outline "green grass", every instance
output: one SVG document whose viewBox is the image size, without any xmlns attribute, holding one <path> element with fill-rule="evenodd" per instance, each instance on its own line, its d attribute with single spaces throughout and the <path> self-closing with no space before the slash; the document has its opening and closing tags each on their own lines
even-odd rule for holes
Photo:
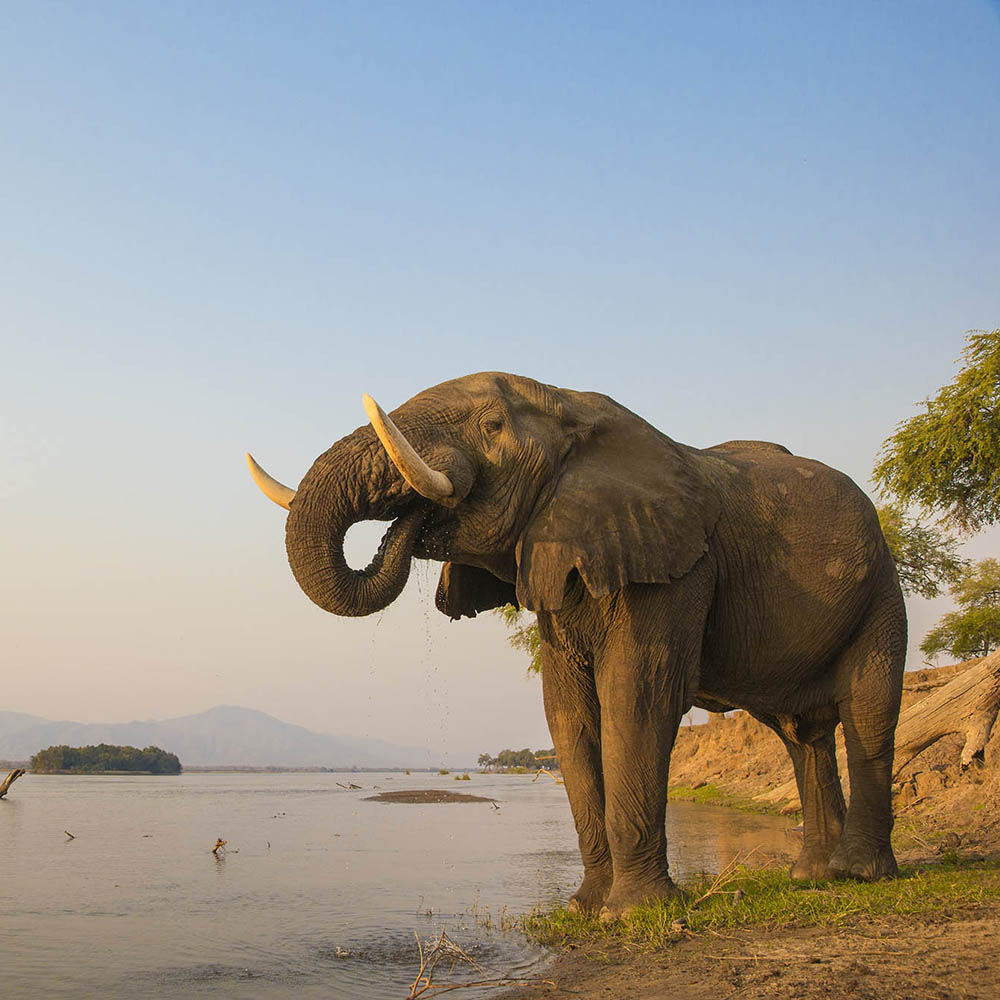
<svg viewBox="0 0 1000 1000">
<path fill-rule="evenodd" d="M 668 791 L 668 800 L 680 800 L 712 805 L 723 806 L 745 812 L 760 814 L 779 815 L 780 811 L 777 807 L 760 802 L 751 798 L 734 795 L 712 784 L 706 784 L 697 788 L 681 785 L 671 785 Z"/>
<path fill-rule="evenodd" d="M 561 908 L 547 914 L 532 913 L 521 919 L 521 928 L 533 941 L 553 945 L 599 941 L 654 948 L 679 938 L 685 931 L 695 933 L 721 928 L 826 925 L 836 926 L 862 919 L 930 913 L 949 907 L 1000 903 L 1000 863 L 962 860 L 950 855 L 937 864 L 914 868 L 902 868 L 899 879 L 870 883 L 843 881 L 820 883 L 793 883 L 785 871 L 774 868 L 759 870 L 739 868 L 721 886 L 722 891 L 693 906 L 692 902 L 709 890 L 713 880 L 707 877 L 685 887 L 688 897 L 639 908 L 628 917 L 608 925 L 601 925 L 596 917 L 572 914 Z M 674 924 L 681 919 L 687 922 L 684 930 Z"/>
</svg>

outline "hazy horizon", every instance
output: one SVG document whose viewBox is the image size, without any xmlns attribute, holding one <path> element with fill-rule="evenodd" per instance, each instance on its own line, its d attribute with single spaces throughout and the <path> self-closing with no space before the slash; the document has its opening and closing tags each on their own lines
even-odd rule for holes
<svg viewBox="0 0 1000 1000">
<path fill-rule="evenodd" d="M 995 1 L 947 4 L 849 4 L 831 8 L 794 4 L 436 5 L 366 4 L 68 5 L 40 2 L 6 9 L 0 112 L 11 140 L 0 159 L 2 351 L 0 594 L 5 710 L 85 722 L 187 715 L 213 704 L 240 704 L 321 733 L 343 731 L 429 749 L 549 745 L 539 685 L 493 615 L 451 624 L 432 607 L 438 568 L 416 563 L 402 598 L 371 619 L 336 619 L 301 594 L 284 558 L 284 513 L 261 497 L 245 473 L 245 450 L 293 488 L 317 455 L 363 422 L 362 391 L 391 409 L 425 387 L 472 371 L 503 370 L 610 395 L 677 440 L 700 447 L 736 437 L 773 440 L 845 471 L 865 488 L 881 441 L 954 375 L 966 329 L 1000 327 L 1000 18 Z M 918 642 L 951 602 L 910 599 L 910 669 L 921 665 Z M 350 534 L 348 559 L 366 565 L 380 531 L 365 525 Z M 969 540 L 967 555 L 997 554 L 998 528 Z"/>
</svg>

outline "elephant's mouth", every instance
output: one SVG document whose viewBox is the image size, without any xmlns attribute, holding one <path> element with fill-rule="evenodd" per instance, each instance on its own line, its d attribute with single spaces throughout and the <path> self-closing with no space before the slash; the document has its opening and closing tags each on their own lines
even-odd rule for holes
<svg viewBox="0 0 1000 1000">
<path fill-rule="evenodd" d="M 395 536 L 402 532 L 413 518 L 419 519 L 420 523 L 416 531 L 411 553 L 413 558 L 446 562 L 451 557 L 452 541 L 457 525 L 450 511 L 436 504 L 430 503 L 420 497 L 411 496 L 405 500 L 385 510 L 379 521 L 388 522 L 371 563 L 375 563 L 382 557 Z"/>
<path fill-rule="evenodd" d="M 423 508 L 423 516 L 413 549 L 413 557 L 439 561 L 447 561 L 450 557 L 452 540 L 455 532 L 456 524 L 450 511 L 439 506 L 425 502 L 408 505 L 407 511 Z"/>
</svg>

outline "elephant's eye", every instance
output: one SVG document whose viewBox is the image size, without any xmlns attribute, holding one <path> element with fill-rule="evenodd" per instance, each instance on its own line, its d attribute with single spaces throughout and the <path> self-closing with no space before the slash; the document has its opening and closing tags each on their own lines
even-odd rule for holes
<svg viewBox="0 0 1000 1000">
<path fill-rule="evenodd" d="M 500 432 L 503 427 L 503 423 L 501 419 L 496 417 L 492 417 L 484 420 L 482 424 L 483 431 L 489 435 L 494 435 Z"/>
</svg>

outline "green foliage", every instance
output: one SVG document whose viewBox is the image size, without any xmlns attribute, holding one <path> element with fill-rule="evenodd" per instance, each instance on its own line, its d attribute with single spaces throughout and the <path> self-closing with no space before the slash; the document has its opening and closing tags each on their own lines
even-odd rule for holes
<svg viewBox="0 0 1000 1000">
<path fill-rule="evenodd" d="M 924 401 L 925 411 L 898 424 L 895 433 L 884 442 L 872 476 L 881 488 L 905 505 L 915 503 L 927 510 L 938 509 L 963 530 L 973 530 L 1000 520 L 1000 330 L 970 332 L 961 358 L 966 362 L 954 379 L 933 398 Z"/>
<path fill-rule="evenodd" d="M 907 515 L 899 504 L 885 504 L 876 508 L 883 534 L 896 567 L 904 593 L 915 593 L 924 598 L 938 597 L 942 586 L 956 581 L 967 564 L 957 553 L 958 540 L 938 528 L 924 526 L 918 520 Z"/>
<path fill-rule="evenodd" d="M 506 625 L 512 630 L 508 636 L 508 642 L 513 648 L 522 650 L 528 653 L 530 658 L 527 670 L 528 674 L 541 674 L 541 641 L 536 618 L 528 612 L 509 603 L 495 612 L 503 618 Z M 529 615 L 529 624 L 523 624 L 523 615 Z"/>
<path fill-rule="evenodd" d="M 154 746 L 147 747 L 141 750 L 134 747 L 102 744 L 82 747 L 52 746 L 38 752 L 31 758 L 30 769 L 33 773 L 67 772 L 72 773 L 95 773 L 119 771 L 145 772 L 155 774 L 177 774 L 181 772 L 181 765 L 177 756 Z"/>
<path fill-rule="evenodd" d="M 517 751 L 509 749 L 502 750 L 494 757 L 486 753 L 479 754 L 478 765 L 484 769 L 499 770 L 525 773 L 534 771 L 543 766 L 551 770 L 558 770 L 558 762 L 556 758 L 554 749 L 532 751 L 527 748 Z"/>
<path fill-rule="evenodd" d="M 995 559 L 985 559 L 965 569 L 948 590 L 961 609 L 946 614 L 924 639 L 920 648 L 931 660 L 943 651 L 960 660 L 984 656 L 1000 646 L 1000 563 Z"/>
<path fill-rule="evenodd" d="M 738 869 L 734 877 L 695 907 L 694 902 L 712 887 L 712 878 L 704 877 L 686 888 L 688 896 L 638 908 L 630 916 L 609 924 L 600 924 L 596 916 L 572 914 L 561 908 L 547 915 L 533 914 L 521 918 L 521 927 L 534 941 L 561 946 L 582 941 L 613 941 L 632 946 L 660 948 L 683 933 L 673 923 L 686 920 L 685 931 L 692 933 L 743 926 L 818 925 L 843 925 L 859 919 L 870 920 L 896 915 L 935 913 L 948 906 L 970 906 L 1000 902 L 1000 867 L 994 862 L 967 862 L 951 857 L 941 863 L 921 868 L 902 868 L 898 879 L 868 883 L 849 881 L 804 884 L 793 882 L 785 871 L 772 868 L 760 870 Z"/>
</svg>

